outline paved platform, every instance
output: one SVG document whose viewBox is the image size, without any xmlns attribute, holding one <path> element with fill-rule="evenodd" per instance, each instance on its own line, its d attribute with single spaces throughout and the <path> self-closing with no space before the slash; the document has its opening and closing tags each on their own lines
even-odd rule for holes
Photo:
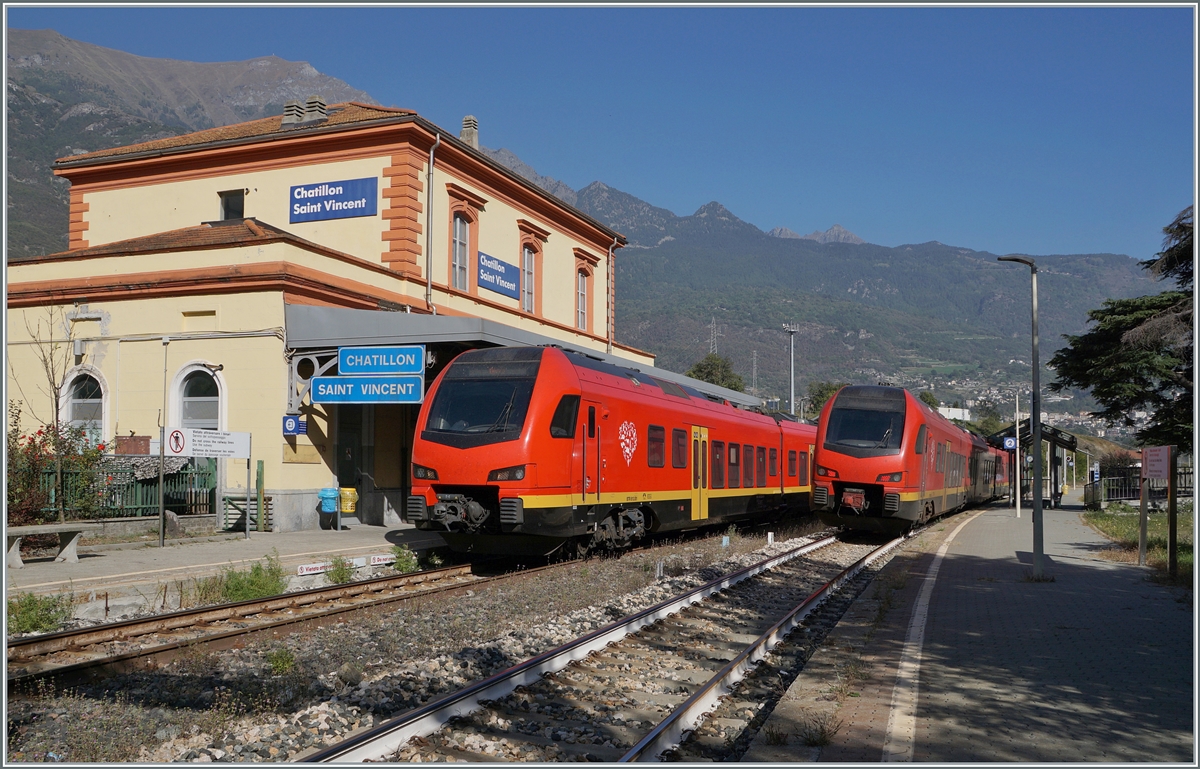
<svg viewBox="0 0 1200 769">
<path fill-rule="evenodd" d="M 795 680 L 742 760 L 750 762 L 794 762 L 875 763 L 888 760 L 927 763 L 998 762 L 1177 762 L 1195 765 L 1195 622 L 1191 591 L 1150 582 L 1150 569 L 1099 559 L 1108 542 L 1082 522 L 1079 495 L 1069 495 L 1063 508 L 1044 511 L 1045 574 L 1054 581 L 1032 581 L 1032 524 L 1028 507 L 1018 520 L 1012 507 L 995 505 L 959 514 L 918 537 L 882 571 Z M 807 748 L 800 737 L 805 725 L 823 720 L 838 727 L 829 745 Z"/>
<path fill-rule="evenodd" d="M 249 537 L 239 534 L 218 538 L 167 540 L 166 547 L 159 548 L 157 540 L 145 545 L 80 547 L 78 563 L 56 563 L 52 557 L 27 559 L 23 569 L 6 569 L 5 580 L 8 596 L 28 592 L 44 594 L 72 591 L 78 600 L 97 599 L 104 594 L 150 596 L 163 585 L 215 574 L 231 566 L 242 568 L 276 551 L 285 570 L 295 575 L 297 566 L 325 561 L 338 554 L 351 558 L 374 554 L 389 554 L 393 545 L 406 544 L 417 553 L 446 545 L 435 532 L 422 532 L 407 523 L 392 527 L 362 525 L 354 521 L 341 530 L 315 530 L 281 533 L 251 531 Z"/>
</svg>

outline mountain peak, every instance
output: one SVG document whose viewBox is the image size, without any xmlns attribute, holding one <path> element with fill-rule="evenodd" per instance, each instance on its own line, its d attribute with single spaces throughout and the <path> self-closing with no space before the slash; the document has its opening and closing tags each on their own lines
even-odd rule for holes
<svg viewBox="0 0 1200 769">
<path fill-rule="evenodd" d="M 737 218 L 730 211 L 717 201 L 711 201 L 697 210 L 693 215 L 697 217 L 710 217 L 721 219 L 736 220 Z"/>
<path fill-rule="evenodd" d="M 823 244 L 828 243 L 841 243 L 862 244 L 866 241 L 835 223 L 831 228 L 823 232 L 819 231 L 815 231 L 802 237 L 805 239 L 813 240 Z"/>
<path fill-rule="evenodd" d="M 767 234 L 772 237 L 791 239 L 800 239 L 802 236 L 795 232 L 785 227 L 776 227 L 769 231 Z"/>
</svg>

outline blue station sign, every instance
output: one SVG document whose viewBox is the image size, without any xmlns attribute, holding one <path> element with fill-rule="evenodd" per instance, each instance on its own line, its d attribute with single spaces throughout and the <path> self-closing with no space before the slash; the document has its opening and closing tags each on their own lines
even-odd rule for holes
<svg viewBox="0 0 1200 769">
<path fill-rule="evenodd" d="M 283 418 L 283 436 L 289 436 L 306 435 L 306 421 L 301 419 L 295 415 L 285 415 Z"/>
<path fill-rule="evenodd" d="M 407 345 L 403 346 L 369 347 L 339 347 L 338 372 L 340 376 L 353 376 L 387 374 L 423 374 L 425 367 L 425 345 Z"/>
<path fill-rule="evenodd" d="M 290 222 L 294 223 L 376 215 L 378 207 L 378 178 L 366 178 L 291 186 L 289 200 Z"/>
<path fill-rule="evenodd" d="M 314 377 L 311 381 L 310 395 L 313 403 L 350 404 L 420 404 L 424 397 L 424 378 L 420 375 L 401 376 L 358 376 Z"/>
<path fill-rule="evenodd" d="M 504 295 L 515 299 L 519 297 L 520 278 L 518 268 L 514 265 L 502 261 L 480 251 L 478 255 L 478 286 Z"/>
</svg>

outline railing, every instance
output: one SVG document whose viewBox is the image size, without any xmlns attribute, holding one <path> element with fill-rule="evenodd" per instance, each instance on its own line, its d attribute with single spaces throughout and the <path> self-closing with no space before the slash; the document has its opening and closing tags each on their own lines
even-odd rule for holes
<svg viewBox="0 0 1200 769">
<path fill-rule="evenodd" d="M 104 518 L 157 515 L 159 507 L 157 476 L 137 480 L 132 467 L 118 462 L 104 466 L 94 474 L 90 484 L 87 476 L 79 471 L 63 471 L 64 510 L 73 517 Z M 216 512 L 216 460 L 209 458 L 200 458 L 176 472 L 164 476 L 164 507 L 178 514 L 210 514 Z M 51 470 L 41 474 L 40 487 L 49 494 L 47 504 L 41 511 L 46 515 L 58 512 L 56 474 Z"/>
<path fill-rule="evenodd" d="M 1140 480 L 1140 468 L 1133 467 L 1110 470 L 1108 476 L 1087 484 L 1084 490 L 1084 502 L 1086 507 L 1097 509 L 1105 503 L 1119 501 L 1139 501 L 1141 497 Z M 1176 498 L 1192 496 L 1194 488 L 1194 468 L 1190 466 L 1178 467 L 1176 478 Z M 1165 505 L 1168 494 L 1168 482 L 1164 479 L 1150 479 L 1148 501 L 1153 506 Z"/>
</svg>

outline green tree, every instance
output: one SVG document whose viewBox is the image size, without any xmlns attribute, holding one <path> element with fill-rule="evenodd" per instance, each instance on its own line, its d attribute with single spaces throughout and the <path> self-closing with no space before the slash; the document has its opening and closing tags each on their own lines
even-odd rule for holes
<svg viewBox="0 0 1200 769">
<path fill-rule="evenodd" d="M 685 375 L 693 378 L 740 392 L 744 392 L 744 380 L 733 371 L 732 364 L 728 359 L 714 353 L 710 353 L 686 371 Z"/>
<path fill-rule="evenodd" d="M 1053 356 L 1048 365 L 1057 372 L 1057 380 L 1048 386 L 1055 393 L 1067 388 L 1088 389 L 1102 408 L 1092 414 L 1111 424 L 1133 425 L 1133 411 L 1144 410 L 1153 414 L 1147 425 L 1136 433 L 1142 444 L 1176 445 L 1186 452 L 1192 451 L 1193 435 L 1193 279 L 1193 209 L 1189 205 L 1165 229 L 1164 245 L 1157 258 L 1141 264 L 1159 279 L 1173 279 L 1180 290 L 1168 290 L 1156 295 L 1105 301 L 1102 307 L 1088 312 L 1094 327 L 1079 336 L 1065 335 L 1068 345 Z"/>
<path fill-rule="evenodd" d="M 807 389 L 808 405 L 805 412 L 813 414 L 815 418 L 829 399 L 835 395 L 841 388 L 847 386 L 847 383 L 821 381 L 817 382 L 810 382 Z"/>
<path fill-rule="evenodd" d="M 992 401 L 985 399 L 977 402 L 973 410 L 974 419 L 973 426 L 984 436 L 993 435 L 1009 423 L 1003 421 L 997 407 Z"/>
<path fill-rule="evenodd" d="M 918 396 L 920 400 L 935 410 L 940 406 L 940 402 L 932 392 L 928 391 L 921 391 Z"/>
</svg>

